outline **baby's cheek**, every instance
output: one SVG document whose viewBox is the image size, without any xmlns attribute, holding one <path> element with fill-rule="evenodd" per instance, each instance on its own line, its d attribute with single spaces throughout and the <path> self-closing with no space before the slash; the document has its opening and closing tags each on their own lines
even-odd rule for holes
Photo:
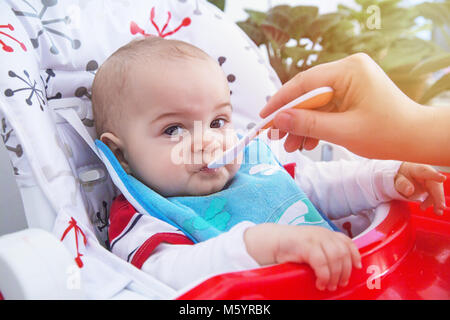
<svg viewBox="0 0 450 320">
<path fill-rule="evenodd" d="M 171 196 L 183 194 L 186 183 L 186 175 L 185 170 L 176 166 L 168 166 L 170 165 L 157 168 L 152 172 L 151 182 L 149 186 L 159 193 L 163 196 Z"/>
<path fill-rule="evenodd" d="M 225 141 L 224 146 L 224 150 L 228 149 L 234 146 L 239 140 L 237 136 L 236 131 L 232 128 L 227 128 L 225 132 L 225 136 L 224 141 Z"/>
</svg>

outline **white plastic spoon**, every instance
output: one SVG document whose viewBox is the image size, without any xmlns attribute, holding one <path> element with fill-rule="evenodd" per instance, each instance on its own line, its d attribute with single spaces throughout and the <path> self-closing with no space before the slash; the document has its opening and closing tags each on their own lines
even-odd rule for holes
<svg viewBox="0 0 450 320">
<path fill-rule="evenodd" d="M 207 167 L 211 169 L 219 168 L 232 162 L 247 145 L 260 133 L 271 127 L 273 123 L 272 121 L 278 112 L 293 108 L 311 109 L 326 105 L 330 102 L 333 96 L 333 89 L 330 87 L 320 87 L 309 92 L 293 100 L 264 119 L 260 123 L 254 127 L 232 147 L 226 150 L 225 152 L 209 163 Z"/>
</svg>

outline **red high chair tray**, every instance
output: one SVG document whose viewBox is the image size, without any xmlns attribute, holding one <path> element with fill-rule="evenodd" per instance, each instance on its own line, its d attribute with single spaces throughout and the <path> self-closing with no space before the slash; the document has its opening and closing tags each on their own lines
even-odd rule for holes
<svg viewBox="0 0 450 320">
<path fill-rule="evenodd" d="M 305 264 L 288 263 L 240 272 L 221 274 L 208 279 L 177 298 L 178 299 L 338 299 L 450 299 L 450 210 L 445 210 L 443 216 L 436 216 L 431 208 L 423 212 L 416 203 L 394 201 L 386 218 L 374 229 L 355 240 L 362 257 L 362 269 L 353 268 L 351 277 L 348 285 L 335 291 L 318 291 L 315 286 L 315 276 L 313 270 Z M 447 206 L 450 206 L 450 174 L 447 174 L 447 180 L 444 184 Z"/>
</svg>

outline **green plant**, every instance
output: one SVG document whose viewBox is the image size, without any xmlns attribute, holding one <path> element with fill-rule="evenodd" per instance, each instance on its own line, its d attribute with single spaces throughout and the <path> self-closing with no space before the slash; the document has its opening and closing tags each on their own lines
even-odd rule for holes
<svg viewBox="0 0 450 320">
<path fill-rule="evenodd" d="M 400 5 L 401 0 L 355 0 L 355 4 L 360 8 L 356 10 L 340 4 L 334 13 L 320 14 L 316 6 L 276 6 L 265 12 L 246 10 L 249 16 L 247 20 L 237 23 L 257 45 L 265 47 L 271 64 L 284 84 L 296 74 L 318 64 L 336 60 L 357 52 L 366 52 L 379 64 L 398 86 L 414 99 L 424 103 L 445 90 L 450 90 L 450 75 L 446 74 L 426 90 L 420 90 L 416 87 L 427 85 L 428 76 L 432 73 L 450 66 L 450 54 L 431 41 L 423 40 L 417 36 L 419 32 L 436 26 L 441 28 L 450 22 L 450 0 L 443 2 L 425 2 L 418 5 L 406 7 Z M 416 20 L 421 16 L 427 23 L 421 26 Z M 411 86 L 416 86 L 412 91 L 407 88 Z"/>
<path fill-rule="evenodd" d="M 225 6 L 226 2 L 225 0 L 208 0 L 208 2 L 209 2 L 217 6 L 217 7 L 223 11 L 224 11 Z"/>
</svg>

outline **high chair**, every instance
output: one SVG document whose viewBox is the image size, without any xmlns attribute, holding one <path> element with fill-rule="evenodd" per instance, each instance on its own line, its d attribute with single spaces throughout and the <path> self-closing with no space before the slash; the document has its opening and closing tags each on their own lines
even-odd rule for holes
<svg viewBox="0 0 450 320">
<path fill-rule="evenodd" d="M 253 42 L 219 10 L 205 0 L 117 0 L 113 1 L 37 0 L 0 1 L 0 108 L 1 134 L 4 145 L 0 150 L 1 181 L 0 212 L 0 299 L 243 299 L 400 298 L 450 298 L 449 252 L 450 248 L 450 211 L 437 219 L 428 211 L 422 214 L 413 203 L 395 203 L 381 206 L 364 221 L 354 217 L 335 223 L 355 239 L 363 257 L 363 269 L 353 274 L 349 286 L 334 292 L 320 292 L 314 288 L 314 278 L 311 268 L 301 265 L 285 264 L 241 272 L 216 275 L 177 291 L 112 254 L 108 249 L 108 210 L 118 191 L 96 153 L 84 141 L 95 139 L 91 101 L 91 86 L 96 70 L 112 52 L 136 37 L 157 36 L 183 40 L 198 46 L 219 62 L 227 77 L 231 91 L 235 128 L 245 131 L 258 121 L 258 113 L 267 100 L 282 84 Z M 315 151 L 305 154 L 314 160 L 332 160 L 357 157 L 344 149 L 322 142 Z M 280 158 L 284 164 L 306 160 L 298 154 L 283 154 Z"/>
</svg>

